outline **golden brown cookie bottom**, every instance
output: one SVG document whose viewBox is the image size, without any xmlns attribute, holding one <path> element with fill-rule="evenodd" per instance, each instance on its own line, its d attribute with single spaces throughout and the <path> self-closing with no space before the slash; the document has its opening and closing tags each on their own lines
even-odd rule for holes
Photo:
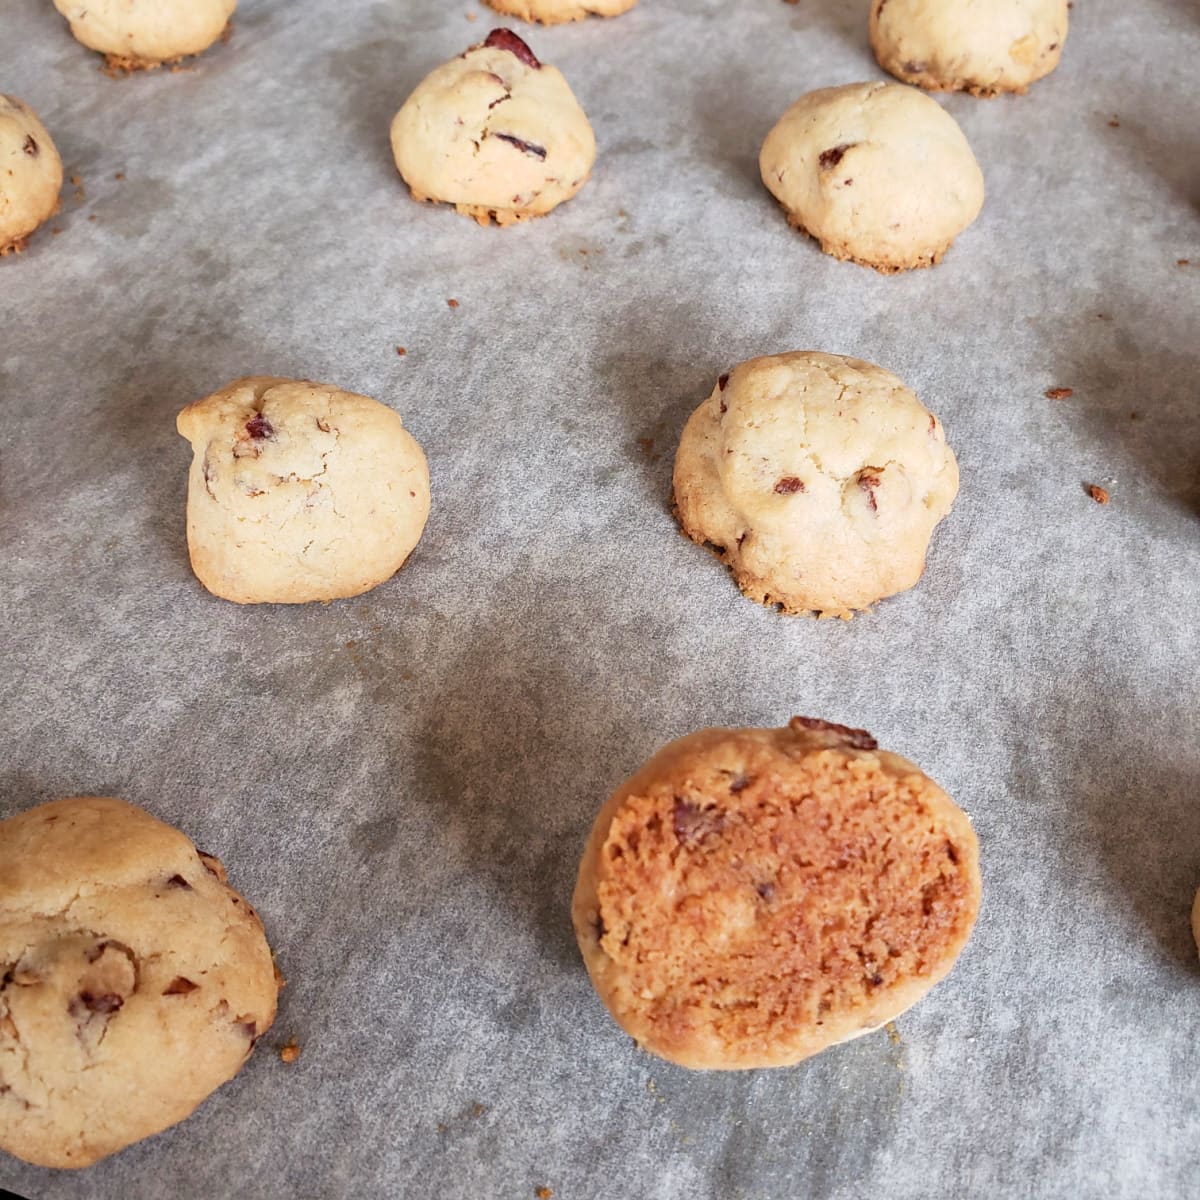
<svg viewBox="0 0 1200 1200">
<path fill-rule="evenodd" d="M 637 0 L 622 0 L 621 6 L 610 12 L 597 12 L 581 2 L 574 8 L 561 14 L 549 15 L 537 15 L 533 13 L 531 0 L 483 0 L 487 5 L 497 12 L 533 23 L 538 23 L 548 26 L 583 20 L 589 16 L 610 17 L 620 15 L 635 6 Z"/>
<path fill-rule="evenodd" d="M 462 215 L 470 217 L 483 227 L 488 227 L 493 223 L 502 228 L 508 227 L 523 221 L 546 216 L 556 207 L 558 203 L 548 208 L 521 207 L 511 208 L 490 207 L 485 205 L 474 205 L 458 202 L 444 201 L 421 192 L 410 186 L 410 192 L 414 200 L 422 203 L 439 204 L 453 204 L 456 212 Z M 579 182 L 574 192 L 559 203 L 572 198 L 590 177 L 590 173 Z"/>
<path fill-rule="evenodd" d="M 796 214 L 784 207 L 788 224 L 803 235 L 817 242 L 823 252 L 840 261 L 846 261 L 870 268 L 884 275 L 896 274 L 908 270 L 925 269 L 938 264 L 953 244 L 953 238 L 935 251 L 905 259 L 883 260 L 870 260 L 854 253 L 844 241 L 832 241 L 821 238 L 808 229 Z"/>
<path fill-rule="evenodd" d="M 0 257 L 4 257 L 10 254 L 21 254 L 27 247 L 30 239 L 37 230 L 43 224 L 59 213 L 61 206 L 61 200 L 57 200 L 53 208 L 39 224 L 25 234 L 12 238 L 7 242 L 0 245 Z"/>
<path fill-rule="evenodd" d="M 104 54 L 105 63 L 101 70 L 111 78 L 119 78 L 138 72 L 150 71 L 165 67 L 175 70 L 184 69 L 178 65 L 205 52 L 200 50 L 194 54 L 186 54 L 164 59 L 151 59 L 138 56 L 109 53 Z M 228 22 L 216 41 L 227 44 L 231 39 L 233 32 L 232 22 Z"/>
<path fill-rule="evenodd" d="M 738 588 L 747 598 L 766 607 L 775 609 L 780 615 L 812 617 L 818 619 L 832 619 L 851 620 L 857 611 L 866 612 L 870 609 L 821 609 L 797 605 L 774 594 L 771 588 L 761 579 L 743 570 L 734 555 L 725 547 L 712 542 L 704 533 L 690 528 L 684 519 L 672 491 L 670 499 L 671 511 L 683 536 L 706 549 L 726 567 Z"/>
</svg>

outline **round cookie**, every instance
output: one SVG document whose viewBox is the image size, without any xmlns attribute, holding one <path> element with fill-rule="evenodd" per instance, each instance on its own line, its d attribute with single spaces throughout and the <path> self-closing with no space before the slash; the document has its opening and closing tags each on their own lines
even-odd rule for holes
<svg viewBox="0 0 1200 1200">
<path fill-rule="evenodd" d="M 393 410 L 372 399 L 323 384 L 266 377 L 241 379 L 184 409 L 177 418 L 177 431 L 191 442 L 195 454 L 188 479 L 187 532 L 191 565 L 203 585 L 215 595 L 241 603 L 299 603 L 355 596 L 388 579 L 402 566 L 421 536 L 430 508 L 429 475 L 424 453 Z"/>
<path fill-rule="evenodd" d="M 885 70 L 902 80 L 933 91 L 966 91 L 989 98 L 1002 93 L 1024 93 L 1030 84 L 1056 69 L 1068 31 L 1068 0 L 912 0 L 873 0 L 870 15 L 870 39 L 878 61 Z"/>
<path fill-rule="evenodd" d="M 183 833 L 118 798 L 87 797 L 52 801 L 0 822 L 0 1147 L 34 1165 L 81 1168 L 182 1120 L 244 1065 L 256 1041 L 273 1023 L 279 983 L 261 923 L 252 908 L 227 883 L 219 861 L 198 851 Z"/>
<path fill-rule="evenodd" d="M 820 352 L 795 352 L 745 361 L 720 378 L 710 397 L 695 410 L 684 428 L 674 465 L 674 511 L 686 536 L 715 550 L 747 597 L 789 613 L 815 613 L 846 618 L 885 597 L 913 587 L 923 572 L 928 544 L 936 524 L 949 513 L 958 489 L 958 468 L 939 421 L 895 375 L 868 362 Z"/>
<path fill-rule="evenodd" d="M 966 138 L 952 117 L 925 93 L 896 83 L 864 83 L 813 91 L 792 105 L 769 133 L 760 152 L 760 171 L 764 184 L 785 209 L 790 224 L 816 239 L 826 253 L 889 273 L 937 264 L 956 237 L 977 218 L 984 200 L 984 179 Z"/>
<path fill-rule="evenodd" d="M 709 729 L 666 745 L 610 798 L 598 815 L 583 856 L 573 902 L 573 925 L 592 983 L 617 1022 L 642 1048 L 683 1066 L 702 1070 L 790 1066 L 834 1044 L 868 1033 L 904 1012 L 946 975 L 969 938 L 981 897 L 977 840 L 966 815 L 912 763 L 878 748 L 868 733 L 797 716 L 784 729 Z"/>
<path fill-rule="evenodd" d="M 549 25 L 580 20 L 590 15 L 612 17 L 627 11 L 636 4 L 638 0 L 483 0 L 493 9 L 503 14 L 517 17 L 524 20 Z"/>
<path fill-rule="evenodd" d="M 592 128 L 560 71 L 539 62 L 524 42 L 509 30 L 500 29 L 456 59 L 436 69 L 419 84 L 393 119 L 391 141 L 397 169 L 417 200 L 449 203 L 486 226 L 492 219 L 502 226 L 547 213 L 574 195 L 587 180 L 597 152 Z"/>
<path fill-rule="evenodd" d="M 58 211 L 63 172 L 61 160 L 53 142 L 34 110 L 17 98 L 0 93 L 0 257 L 24 249 L 29 236 L 44 222 Z"/>
<path fill-rule="evenodd" d="M 109 69 L 128 71 L 154 68 L 203 52 L 228 30 L 238 0 L 54 0 L 55 7 L 68 20 L 73 36 L 85 46 L 105 55 Z"/>
</svg>

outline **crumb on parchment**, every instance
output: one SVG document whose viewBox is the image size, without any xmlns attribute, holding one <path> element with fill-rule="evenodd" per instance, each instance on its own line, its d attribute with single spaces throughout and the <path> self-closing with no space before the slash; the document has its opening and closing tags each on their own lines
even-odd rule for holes
<svg viewBox="0 0 1200 1200">
<path fill-rule="evenodd" d="M 1110 500 L 1109 492 L 1104 488 L 1096 484 L 1092 484 L 1088 486 L 1088 493 L 1095 502 L 1102 505 L 1108 504 Z"/>
</svg>

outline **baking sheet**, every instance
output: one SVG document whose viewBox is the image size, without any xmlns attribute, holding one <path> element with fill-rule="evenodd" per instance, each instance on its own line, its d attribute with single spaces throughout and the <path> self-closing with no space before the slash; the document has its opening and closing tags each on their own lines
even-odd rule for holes
<svg viewBox="0 0 1200 1200">
<path fill-rule="evenodd" d="M 591 182 L 551 217 L 502 232 L 409 200 L 389 159 L 388 120 L 419 78 L 502 22 L 470 3 L 242 0 L 233 40 L 184 70 L 112 82 L 42 0 L 7 0 L 0 14 L 0 85 L 39 109 L 80 189 L 68 183 L 55 229 L 0 266 L 3 731 L 0 816 L 67 793 L 115 793 L 142 804 L 218 855 L 262 914 L 288 982 L 277 1023 L 243 1072 L 181 1126 L 80 1175 L 37 1170 L 0 1155 L 0 1184 L 36 1198 L 139 1197 L 553 1197 L 1185 1196 L 1200 1187 L 1200 972 L 1187 914 L 1200 877 L 1200 732 L 1196 609 L 1200 543 L 1200 133 L 1200 10 L 1189 0 L 1077 0 L 1062 67 L 1023 99 L 944 98 L 981 158 L 989 193 L 983 214 L 937 269 L 889 278 L 827 258 L 793 232 L 757 179 L 757 146 L 776 117 L 806 89 L 876 77 L 862 5 L 836 0 L 646 0 L 621 19 L 520 32 L 567 76 L 595 126 L 601 154 Z M 591 817 L 608 792 L 664 741 L 706 724 L 782 724 L 795 712 L 863 726 L 936 777 L 971 814 L 981 839 L 986 896 L 976 933 L 953 975 L 897 1025 L 785 1072 L 692 1075 L 639 1053 L 594 997 L 569 932 L 569 889 Z M 715 560 L 677 534 L 667 508 L 672 453 L 683 422 L 719 373 L 746 356 L 800 348 L 852 353 L 896 370 L 944 421 L 964 482 L 918 588 L 849 623 L 785 619 L 743 600 Z M 432 462 L 433 514 L 416 556 L 397 578 L 362 598 L 321 607 L 238 607 L 209 597 L 190 575 L 183 533 L 188 447 L 173 431 L 178 408 L 246 372 L 314 377 L 375 396 L 399 410 Z M 276 1052 L 293 1035 L 304 1051 L 290 1066 Z"/>
</svg>

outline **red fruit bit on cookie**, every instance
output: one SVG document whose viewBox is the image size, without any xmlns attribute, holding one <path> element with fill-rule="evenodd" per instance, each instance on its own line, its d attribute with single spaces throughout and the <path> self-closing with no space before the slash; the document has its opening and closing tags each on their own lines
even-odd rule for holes
<svg viewBox="0 0 1200 1200">
<path fill-rule="evenodd" d="M 864 750 L 874 750 L 878 748 L 877 740 L 867 731 L 832 723 L 819 719 L 795 716 L 789 722 L 789 727 L 798 732 L 801 730 L 817 732 L 826 732 L 838 735 L 839 739 L 852 748 Z"/>
<path fill-rule="evenodd" d="M 24 143 L 23 148 L 24 153 L 31 157 L 37 157 L 40 153 L 38 144 L 32 135 L 28 135 Z"/>
<path fill-rule="evenodd" d="M 859 487 L 863 489 L 872 512 L 878 512 L 878 507 L 875 492 L 881 482 L 879 475 L 869 470 L 861 473 L 858 479 Z"/>
<path fill-rule="evenodd" d="M 272 425 L 260 412 L 250 419 L 246 424 L 246 432 L 254 439 L 268 439 L 275 437 L 275 431 Z"/>
<path fill-rule="evenodd" d="M 69 1007 L 72 1015 L 78 1017 L 84 1012 L 92 1014 L 110 1014 L 120 1009 L 124 1002 L 124 998 L 114 993 L 96 994 L 84 990 L 71 1003 Z"/>
<path fill-rule="evenodd" d="M 513 135 L 504 133 L 498 133 L 491 135 L 513 146 L 524 153 L 544 161 L 548 155 L 545 148 L 536 144 L 527 142 Z"/>
<path fill-rule="evenodd" d="M 483 43 L 484 47 L 501 49 L 510 52 L 528 66 L 534 69 L 540 69 L 541 65 L 539 61 L 525 42 L 513 32 L 505 28 L 499 28 L 491 31 Z"/>
<path fill-rule="evenodd" d="M 842 159 L 847 150 L 851 148 L 852 144 L 842 144 L 823 151 L 819 156 L 818 161 L 820 168 L 824 170 L 829 170 L 838 165 Z"/>
<path fill-rule="evenodd" d="M 786 495 L 804 492 L 806 490 L 803 481 L 796 477 L 783 477 L 776 482 L 773 489 L 776 494 Z"/>
<path fill-rule="evenodd" d="M 673 825 L 677 840 L 681 844 L 699 841 L 709 835 L 719 834 L 725 823 L 724 815 L 714 808 L 703 808 L 685 799 L 676 798 L 673 808 Z"/>
</svg>

